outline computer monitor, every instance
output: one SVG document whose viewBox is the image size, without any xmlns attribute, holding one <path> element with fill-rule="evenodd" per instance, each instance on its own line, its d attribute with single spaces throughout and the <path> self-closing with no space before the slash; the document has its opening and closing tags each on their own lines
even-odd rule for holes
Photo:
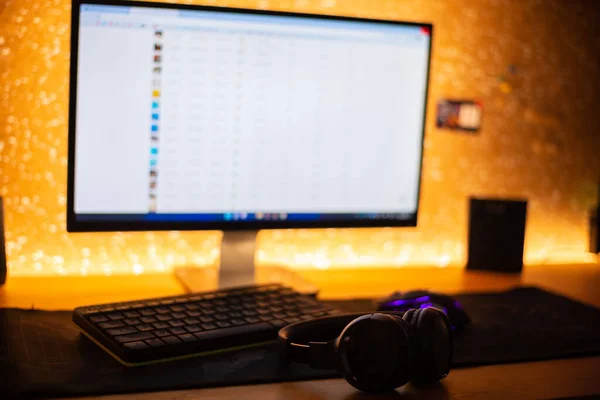
<svg viewBox="0 0 600 400">
<path fill-rule="evenodd" d="M 402 22 L 185 5 L 104 0 L 73 1 L 72 24 L 67 230 L 72 231 L 193 230 L 253 231 L 270 228 L 413 226 L 417 223 L 432 30 L 432 25 Z"/>
</svg>

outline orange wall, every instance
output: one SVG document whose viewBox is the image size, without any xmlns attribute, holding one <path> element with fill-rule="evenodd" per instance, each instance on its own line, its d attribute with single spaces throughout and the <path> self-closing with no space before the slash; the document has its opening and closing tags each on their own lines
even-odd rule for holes
<svg viewBox="0 0 600 400">
<path fill-rule="evenodd" d="M 600 102 L 600 41 L 597 2 L 580 0 L 535 1 L 531 0 L 479 0 L 475 1 L 413 0 L 242 0 L 234 1 L 196 1 L 192 3 L 431 22 L 435 28 L 419 228 L 402 229 L 269 231 L 260 233 L 258 259 L 262 263 L 283 263 L 301 268 L 310 267 L 447 264 L 464 264 L 466 256 L 467 200 L 469 195 L 527 197 L 530 201 L 526 240 L 526 263 L 580 261 L 587 247 L 587 212 L 596 202 L 597 184 L 600 180 L 600 123 L 597 115 Z M 26 275 L 143 273 L 169 270 L 176 264 L 212 265 L 218 258 L 219 232 L 114 233 L 68 234 L 65 230 L 69 37 L 70 0 L 0 0 L 0 193 L 6 200 L 7 249 L 10 275 Z M 485 104 L 483 130 L 474 137 L 435 129 L 434 103 L 442 97 L 480 99 Z M 501 81 L 511 63 L 517 67 L 517 74 Z"/>
</svg>

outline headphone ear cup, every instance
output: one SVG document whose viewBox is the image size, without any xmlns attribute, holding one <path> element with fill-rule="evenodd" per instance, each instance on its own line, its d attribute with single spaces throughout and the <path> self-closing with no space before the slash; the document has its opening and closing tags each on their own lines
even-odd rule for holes
<svg viewBox="0 0 600 400">
<path fill-rule="evenodd" d="M 376 313 L 371 315 L 358 318 L 349 324 L 338 338 L 337 349 L 339 359 L 340 371 L 349 383 L 360 390 L 370 392 L 381 392 L 394 389 L 407 383 L 410 378 L 410 371 L 409 338 L 408 325 L 398 317 L 387 314 Z"/>
<path fill-rule="evenodd" d="M 434 308 L 412 309 L 405 313 L 403 320 L 409 324 L 413 335 L 411 342 L 412 349 L 415 356 L 411 381 L 417 384 L 424 384 L 436 382 L 448 375 L 452 359 L 452 335 L 451 326 L 447 316 L 441 311 Z"/>
</svg>

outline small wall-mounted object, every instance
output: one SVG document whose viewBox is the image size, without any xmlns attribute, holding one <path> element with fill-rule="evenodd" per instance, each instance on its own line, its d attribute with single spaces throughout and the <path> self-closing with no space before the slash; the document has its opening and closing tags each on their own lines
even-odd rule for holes
<svg viewBox="0 0 600 400">
<path fill-rule="evenodd" d="M 481 125 L 483 107 L 481 102 L 474 100 L 459 100 L 441 99 L 437 105 L 437 109 L 436 124 L 438 128 L 446 129 L 459 130 L 469 132 L 478 132 Z"/>
<path fill-rule="evenodd" d="M 0 286 L 6 282 L 7 272 L 7 264 L 5 248 L 4 220 L 4 213 L 2 197 L 0 197 Z"/>
</svg>

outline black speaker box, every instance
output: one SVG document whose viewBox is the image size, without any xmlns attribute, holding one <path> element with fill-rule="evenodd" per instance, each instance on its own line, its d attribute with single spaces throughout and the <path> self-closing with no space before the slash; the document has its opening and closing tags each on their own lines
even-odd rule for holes
<svg viewBox="0 0 600 400">
<path fill-rule="evenodd" d="M 523 256 L 527 207 L 527 201 L 522 200 L 489 199 L 471 198 L 470 203 L 469 215 L 468 256 L 467 269 L 474 270 L 483 270 L 503 272 L 520 272 L 523 267 Z"/>
<path fill-rule="evenodd" d="M 7 265 L 5 247 L 4 222 L 4 210 L 3 206 L 2 197 L 0 197 L 0 286 L 6 282 L 7 272 Z"/>
</svg>

